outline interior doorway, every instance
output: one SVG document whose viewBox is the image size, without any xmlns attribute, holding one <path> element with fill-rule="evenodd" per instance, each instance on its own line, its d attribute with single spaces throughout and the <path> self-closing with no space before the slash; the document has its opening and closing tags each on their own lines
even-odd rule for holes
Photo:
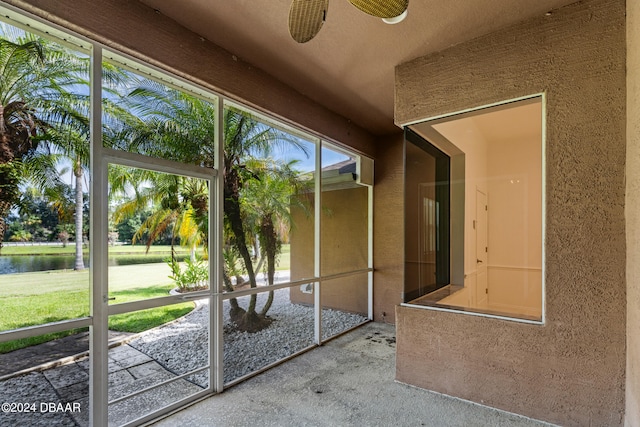
<svg viewBox="0 0 640 427">
<path fill-rule="evenodd" d="M 488 280 L 487 276 L 488 256 L 488 209 L 487 194 L 479 189 L 476 189 L 476 219 L 474 223 L 476 239 L 476 300 L 479 307 L 488 305 Z"/>
</svg>

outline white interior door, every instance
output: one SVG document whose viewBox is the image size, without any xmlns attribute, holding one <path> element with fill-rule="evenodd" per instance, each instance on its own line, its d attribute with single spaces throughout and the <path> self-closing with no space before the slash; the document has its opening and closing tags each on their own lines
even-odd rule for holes
<svg viewBox="0 0 640 427">
<path fill-rule="evenodd" d="M 488 302 L 487 263 L 488 265 L 488 235 L 487 231 L 488 225 L 488 209 L 487 194 L 477 188 L 476 201 L 476 222 L 475 226 L 476 236 L 476 260 L 477 282 L 476 293 L 477 291 L 477 302 L 478 306 L 486 306 Z"/>
</svg>

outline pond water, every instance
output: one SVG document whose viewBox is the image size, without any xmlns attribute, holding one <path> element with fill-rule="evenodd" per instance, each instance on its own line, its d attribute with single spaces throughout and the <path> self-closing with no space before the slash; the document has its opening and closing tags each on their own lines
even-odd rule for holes
<svg viewBox="0 0 640 427">
<path fill-rule="evenodd" d="M 10 256 L 0 256 L 0 274 L 24 273 L 29 272 L 57 270 L 73 269 L 76 258 L 72 255 L 65 256 L 53 255 L 41 255 L 37 256 L 29 255 L 12 255 Z M 109 257 L 109 266 L 140 264 L 149 263 L 162 263 L 168 255 L 161 255 L 125 256 Z M 85 267 L 89 267 L 89 259 L 84 258 Z"/>
</svg>

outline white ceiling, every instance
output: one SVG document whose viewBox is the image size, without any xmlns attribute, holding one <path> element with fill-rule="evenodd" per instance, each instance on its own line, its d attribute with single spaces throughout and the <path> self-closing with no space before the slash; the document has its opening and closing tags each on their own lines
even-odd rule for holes
<svg viewBox="0 0 640 427">
<path fill-rule="evenodd" d="M 453 114 L 449 116 L 425 121 L 411 125 L 410 128 L 420 136 L 450 156 L 464 154 L 477 156 L 487 148 L 487 144 L 504 143 L 521 143 L 525 141 L 541 141 L 543 136 L 543 124 L 542 101 L 541 96 L 501 105 Z"/>
<path fill-rule="evenodd" d="M 394 25 L 384 24 L 381 20 L 362 13 L 346 0 L 331 0 L 326 21 L 319 34 L 306 44 L 297 44 L 288 34 L 288 15 L 290 0 L 139 0 L 232 53 L 243 60 L 263 70 L 319 103 L 335 111 L 375 134 L 387 134 L 398 130 L 393 123 L 394 69 L 396 65 L 488 33 L 531 17 L 542 15 L 556 8 L 575 2 L 571 0 L 413 0 L 409 2 L 408 16 L 402 23 Z"/>
<path fill-rule="evenodd" d="M 483 140 L 484 144 L 501 142 L 522 141 L 541 141 L 542 135 L 542 103 L 540 97 L 532 101 L 511 104 L 506 108 L 491 108 L 470 113 L 460 118 L 456 116 L 439 120 L 433 125 L 428 122 L 419 123 L 411 127 L 422 135 L 425 131 L 425 126 L 431 126 L 439 133 L 456 146 L 461 147 L 462 140 L 473 141 Z"/>
</svg>

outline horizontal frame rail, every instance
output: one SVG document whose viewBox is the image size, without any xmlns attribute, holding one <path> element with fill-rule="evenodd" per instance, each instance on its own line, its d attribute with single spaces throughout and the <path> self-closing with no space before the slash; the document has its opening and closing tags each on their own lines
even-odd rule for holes
<svg viewBox="0 0 640 427">
<path fill-rule="evenodd" d="M 287 282 L 264 286 L 260 286 L 253 288 L 245 289 L 237 291 L 221 293 L 221 295 L 224 300 L 270 291 L 311 283 L 321 282 L 365 273 L 374 272 L 373 268 L 362 269 L 330 275 L 317 277 L 313 277 Z"/>
<path fill-rule="evenodd" d="M 175 377 L 142 389 L 122 397 L 113 400 L 108 402 L 109 405 L 115 404 L 125 400 L 127 400 L 142 394 L 160 387 L 167 384 L 171 383 L 189 376 L 194 375 L 202 371 L 209 369 L 210 365 L 205 366 L 197 369 L 184 374 L 179 375 Z M 203 388 L 203 392 L 209 389 L 209 387 Z"/>
<path fill-rule="evenodd" d="M 37 336 L 49 333 L 61 332 L 73 329 L 82 328 L 92 326 L 94 320 L 90 317 L 81 318 L 50 323 L 26 327 L 20 329 L 0 332 L 0 342 L 4 342 Z"/>
</svg>

